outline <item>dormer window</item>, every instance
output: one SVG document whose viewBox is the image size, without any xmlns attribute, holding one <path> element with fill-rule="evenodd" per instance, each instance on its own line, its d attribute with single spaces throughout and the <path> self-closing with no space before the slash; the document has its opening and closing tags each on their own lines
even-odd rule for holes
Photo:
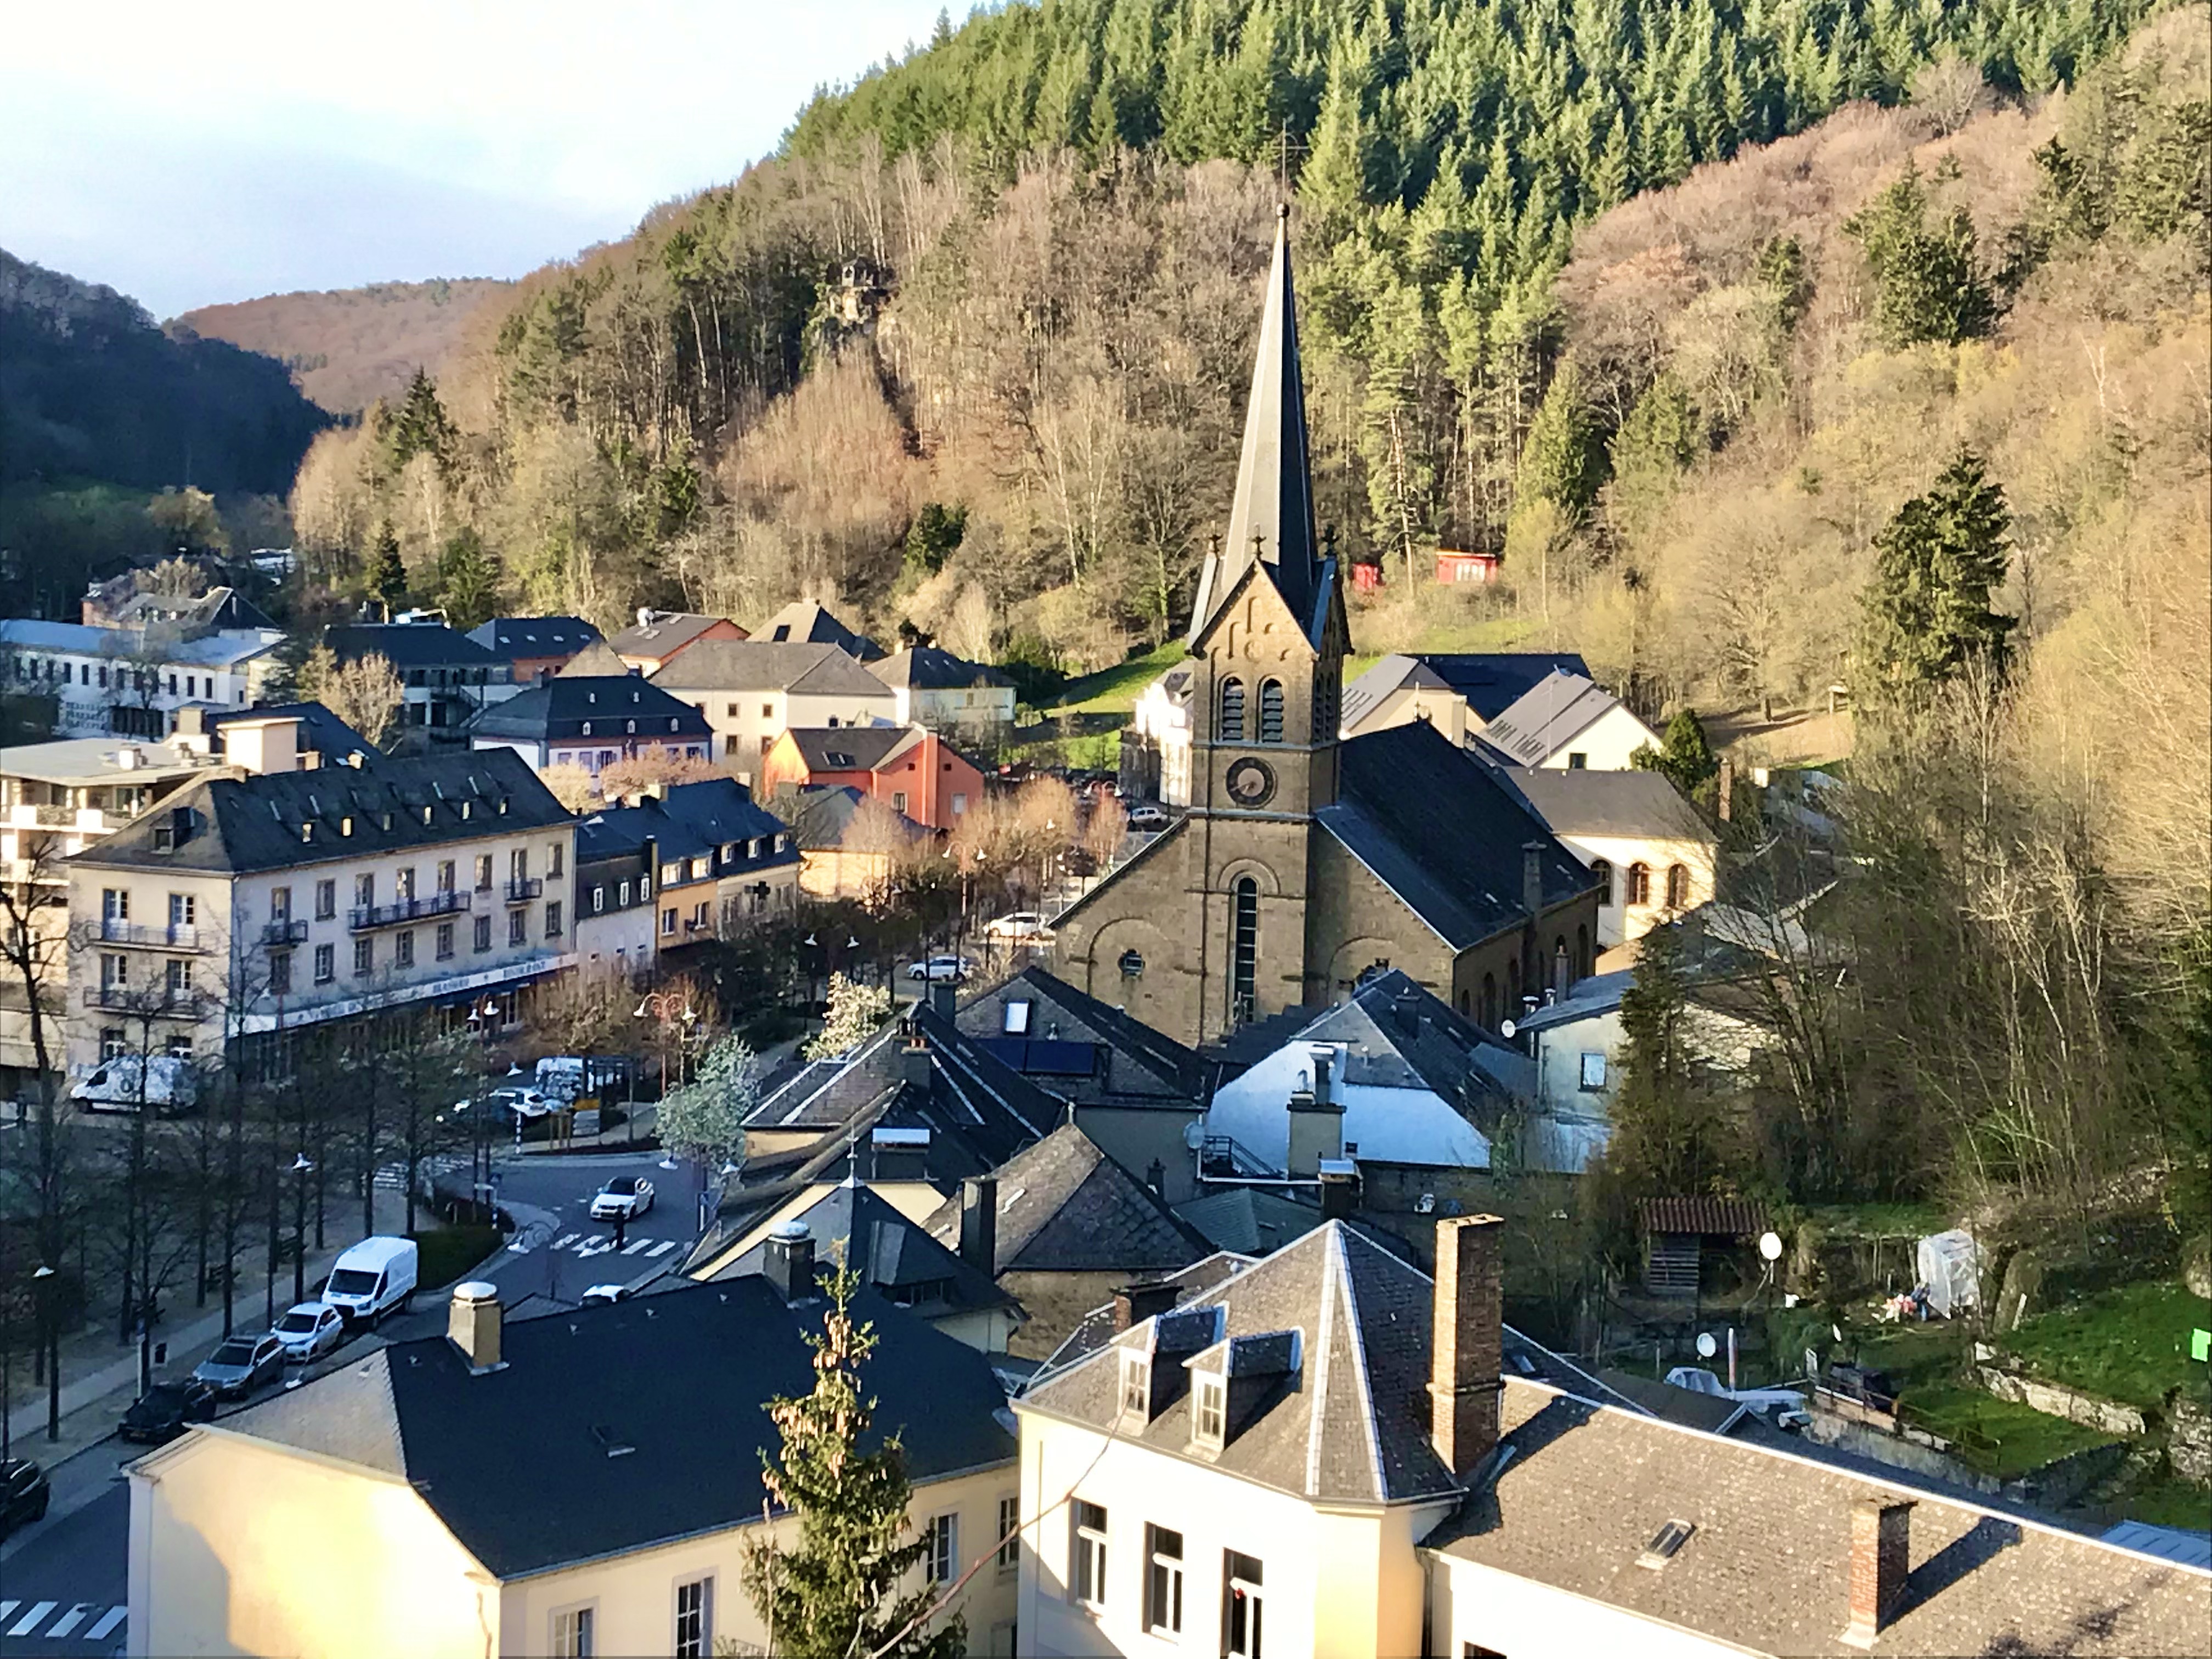
<svg viewBox="0 0 2212 1659">
<path fill-rule="evenodd" d="M 1004 1033 L 1009 1035 L 1025 1035 L 1029 1032 L 1032 1004 L 1027 1000 L 1009 1001 L 1004 1007 Z"/>
<path fill-rule="evenodd" d="M 580 735 L 587 737 L 592 736 L 592 724 L 588 720 L 580 723 Z"/>
<path fill-rule="evenodd" d="M 1149 1353 L 1136 1349 L 1123 1352 L 1121 1362 L 1121 1408 L 1123 1413 L 1133 1415 L 1141 1422 L 1148 1419 L 1150 1407 L 1152 1359 Z"/>
<path fill-rule="evenodd" d="M 1218 1451 L 1224 1443 L 1226 1413 L 1226 1382 L 1224 1377 L 1209 1372 L 1195 1375 L 1193 1414 L 1193 1439 L 1199 1445 Z"/>
</svg>

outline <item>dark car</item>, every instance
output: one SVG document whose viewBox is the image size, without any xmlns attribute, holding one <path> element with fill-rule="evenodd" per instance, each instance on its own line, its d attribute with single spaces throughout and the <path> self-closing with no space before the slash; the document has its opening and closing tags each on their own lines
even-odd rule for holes
<svg viewBox="0 0 2212 1659">
<path fill-rule="evenodd" d="M 195 1377 L 156 1382 L 125 1412 L 118 1427 L 119 1437 L 131 1443 L 161 1444 L 181 1434 L 188 1425 L 213 1419 L 218 1398 L 213 1386 Z"/>
<path fill-rule="evenodd" d="M 285 1353 L 282 1341 L 272 1334 L 252 1337 L 240 1334 L 227 1338 L 191 1374 L 194 1379 L 214 1389 L 223 1398 L 242 1398 L 264 1383 L 282 1380 Z"/>
<path fill-rule="evenodd" d="M 0 1460 L 0 1538 L 5 1538 L 17 1528 L 38 1521 L 46 1515 L 50 1499 L 50 1487 L 46 1475 L 36 1463 L 22 1459 Z"/>
</svg>

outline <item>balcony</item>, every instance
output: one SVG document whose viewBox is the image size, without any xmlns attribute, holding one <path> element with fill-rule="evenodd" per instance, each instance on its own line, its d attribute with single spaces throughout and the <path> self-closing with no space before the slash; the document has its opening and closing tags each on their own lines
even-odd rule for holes
<svg viewBox="0 0 2212 1659">
<path fill-rule="evenodd" d="M 105 983 L 85 988 L 83 1005 L 90 1010 L 191 1020 L 204 1018 L 211 1006 L 210 1000 L 195 988 L 174 988 L 165 986 L 138 988 L 126 985 Z"/>
<path fill-rule="evenodd" d="M 100 923 L 100 942 L 173 951 L 198 951 L 209 948 L 201 938 L 201 930 L 191 924 L 167 925 L 140 924 L 107 917 Z"/>
<path fill-rule="evenodd" d="M 514 905 L 527 903 L 539 897 L 543 892 L 544 884 L 542 878 L 533 878 L 512 879 L 505 884 L 505 900 L 507 904 Z"/>
<path fill-rule="evenodd" d="M 349 914 L 349 930 L 362 932 L 448 915 L 469 909 L 470 896 L 461 892 L 442 891 L 426 896 L 397 900 L 388 904 L 356 907 Z"/>
<path fill-rule="evenodd" d="M 288 920 L 273 921 L 264 927 L 260 932 L 259 942 L 263 947 L 274 949 L 295 946 L 304 942 L 307 935 L 308 925 L 305 921 Z"/>
</svg>

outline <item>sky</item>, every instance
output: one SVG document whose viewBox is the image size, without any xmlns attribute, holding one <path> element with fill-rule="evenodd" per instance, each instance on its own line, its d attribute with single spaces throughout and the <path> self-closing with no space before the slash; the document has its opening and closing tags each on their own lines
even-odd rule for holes
<svg viewBox="0 0 2212 1659">
<path fill-rule="evenodd" d="M 280 293 L 442 276 L 512 276 L 628 232 L 654 204 L 732 179 L 773 147 L 817 84 L 845 82 L 930 33 L 944 0 L 382 0 L 374 6 L 337 8 L 246 0 L 83 0 L 11 10 L 0 79 L 0 249 L 134 296 L 161 319 L 202 305 Z"/>
</svg>

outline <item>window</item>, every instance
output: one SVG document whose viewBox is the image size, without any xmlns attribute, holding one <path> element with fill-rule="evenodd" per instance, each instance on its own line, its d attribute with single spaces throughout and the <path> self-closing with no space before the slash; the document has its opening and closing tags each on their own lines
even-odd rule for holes
<svg viewBox="0 0 2212 1659">
<path fill-rule="evenodd" d="M 894 811 L 902 815 L 907 811 L 907 793 L 902 791 L 893 793 L 892 802 Z"/>
<path fill-rule="evenodd" d="M 557 939 L 562 936 L 563 930 L 562 904 L 559 902 L 548 901 L 544 908 L 544 936 L 550 939 Z"/>
<path fill-rule="evenodd" d="M 1223 1652 L 1225 1659 L 1262 1659 L 1263 1608 L 1261 1564 L 1255 1559 L 1234 1551 L 1225 1551 L 1223 1620 Z"/>
<path fill-rule="evenodd" d="M 489 892 L 493 886 L 493 861 L 491 854 L 480 854 L 475 859 L 474 882 L 475 890 L 480 892 Z"/>
<path fill-rule="evenodd" d="M 663 936 L 673 936 L 677 930 L 678 911 L 674 907 L 664 908 L 661 914 L 661 923 L 660 931 Z"/>
<path fill-rule="evenodd" d="M 1603 1053 L 1584 1052 L 1579 1055 L 1579 1087 L 1585 1091 L 1601 1091 L 1605 1087 L 1607 1059 Z"/>
<path fill-rule="evenodd" d="M 335 976 L 335 946 L 330 944 L 323 944 L 314 947 L 313 965 L 313 981 L 319 985 L 331 983 Z"/>
<path fill-rule="evenodd" d="M 660 879 L 663 888 L 677 884 L 683 879 L 683 866 L 679 861 L 663 864 L 660 872 Z"/>
<path fill-rule="evenodd" d="M 441 894 L 449 894 L 454 891 L 456 873 L 454 860 L 440 860 L 436 867 L 436 890 Z"/>
<path fill-rule="evenodd" d="M 179 1034 L 169 1036 L 165 1042 L 163 1052 L 167 1057 L 181 1060 L 191 1059 L 192 1053 L 192 1039 L 187 1035 Z"/>
<path fill-rule="evenodd" d="M 998 1543 L 995 1563 L 997 1571 L 1003 1575 L 1018 1570 L 1019 1556 L 1019 1499 L 1018 1494 L 1001 1497 L 998 1502 Z"/>
<path fill-rule="evenodd" d="M 1103 1505 L 1076 1498 L 1071 1507 L 1071 1554 L 1068 1581 L 1072 1600 L 1096 1609 L 1103 1604 L 1106 1583 L 1107 1511 Z"/>
<path fill-rule="evenodd" d="M 954 791 L 952 798 L 952 816 L 957 818 L 968 810 L 968 796 L 964 790 Z M 775 838 L 780 844 L 784 838 L 780 836 Z"/>
<path fill-rule="evenodd" d="M 1601 859 L 1594 860 L 1589 867 L 1591 879 L 1597 884 L 1600 906 L 1611 906 L 1614 901 L 1613 889 L 1613 869 L 1609 861 Z"/>
<path fill-rule="evenodd" d="M 1003 1030 L 1006 1035 L 1026 1035 L 1030 1030 L 1032 1004 L 1028 999 L 1008 1001 L 1003 1011 Z"/>
<path fill-rule="evenodd" d="M 394 878 L 395 896 L 401 901 L 411 901 L 416 895 L 416 871 L 410 866 L 396 871 Z"/>
<path fill-rule="evenodd" d="M 191 989 L 189 964 L 182 959 L 170 959 L 166 962 L 165 982 L 167 993 L 172 996 L 189 995 Z"/>
<path fill-rule="evenodd" d="M 356 878 L 354 904 L 357 907 L 368 908 L 374 904 L 374 877 L 373 873 L 363 873 Z"/>
<path fill-rule="evenodd" d="M 713 1579 L 704 1578 L 680 1583 L 676 1588 L 674 1654 L 677 1659 L 706 1659 L 713 1651 L 712 1606 Z"/>
<path fill-rule="evenodd" d="M 1133 1413 L 1141 1418 L 1149 1417 L 1151 1370 L 1151 1356 L 1141 1351 L 1130 1350 L 1122 1354 L 1120 1406 L 1121 1412 Z"/>
<path fill-rule="evenodd" d="M 519 946 L 526 944 L 528 915 L 526 908 L 519 908 L 510 912 L 508 919 L 508 942 L 511 946 Z"/>
<path fill-rule="evenodd" d="M 1194 1379 L 1193 1430 L 1194 1438 L 1218 1449 L 1225 1439 L 1225 1379 L 1216 1375 L 1200 1373 Z"/>
<path fill-rule="evenodd" d="M 1182 1631 L 1183 1592 L 1183 1540 L 1182 1533 L 1147 1524 L 1146 1530 L 1146 1565 L 1142 1626 L 1148 1632 L 1165 1635 L 1177 1634 Z"/>
<path fill-rule="evenodd" d="M 1284 690 L 1280 681 L 1268 679 L 1262 683 L 1260 692 L 1259 741 L 1267 744 L 1281 744 L 1284 737 Z"/>
<path fill-rule="evenodd" d="M 489 951 L 492 947 L 492 923 L 489 915 L 474 917 L 473 935 L 473 947 L 475 951 L 480 953 Z"/>
<path fill-rule="evenodd" d="M 1629 906 L 1647 906 L 1650 902 L 1650 871 L 1646 865 L 1638 862 L 1629 866 L 1626 875 L 1625 903 Z"/>
<path fill-rule="evenodd" d="M 1216 738 L 1222 741 L 1240 742 L 1244 738 L 1245 719 L 1245 689 L 1241 679 L 1232 677 L 1222 682 L 1219 695 L 1219 715 L 1217 724 Z"/>
<path fill-rule="evenodd" d="M 103 915 L 105 920 L 111 921 L 126 921 L 130 915 L 130 896 L 128 890 L 103 890 Z"/>
<path fill-rule="evenodd" d="M 335 878 L 326 878 L 317 881 L 315 898 L 315 919 L 319 921 L 329 920 L 335 916 L 337 884 Z"/>
<path fill-rule="evenodd" d="M 100 1052 L 102 1060 L 112 1060 L 121 1057 L 129 1049 L 125 1032 L 119 1028 L 103 1028 L 100 1032 Z"/>
<path fill-rule="evenodd" d="M 1586 752 L 1577 751 L 1570 751 L 1567 759 L 1567 769 L 1587 769 L 1588 757 Z"/>
<path fill-rule="evenodd" d="M 510 879 L 516 882 L 526 880 L 528 877 L 528 859 L 527 849 L 518 848 L 510 852 Z"/>
<path fill-rule="evenodd" d="M 653 878 L 648 872 L 641 874 L 638 879 L 638 894 L 641 901 L 650 898 L 653 889 Z"/>
<path fill-rule="evenodd" d="M 196 919 L 196 896 L 189 894 L 171 894 L 168 900 L 169 924 L 172 927 L 187 927 L 194 925 Z M 1670 887 L 1673 875 L 1670 872 Z"/>
<path fill-rule="evenodd" d="M 704 879 L 710 872 L 710 861 L 706 857 L 693 858 L 689 862 L 690 875 L 693 880 Z"/>
<path fill-rule="evenodd" d="M 415 933 L 410 930 L 399 933 L 394 939 L 394 964 L 400 968 L 412 968 L 415 959 Z"/>
<path fill-rule="evenodd" d="M 944 1513 L 931 1519 L 922 1528 L 924 1583 L 933 1585 L 949 1583 L 958 1574 L 957 1513 Z"/>
<path fill-rule="evenodd" d="M 592 890 L 591 905 L 592 913 L 597 915 L 604 911 L 605 903 L 605 889 L 604 884 L 595 884 Z"/>
<path fill-rule="evenodd" d="M 1689 902 L 1689 872 L 1686 866 L 1677 863 L 1670 866 L 1667 871 L 1665 886 L 1665 902 L 1668 908 L 1676 910 L 1686 908 Z"/>
<path fill-rule="evenodd" d="M 271 889 L 270 902 L 270 921 L 276 923 L 289 922 L 291 915 L 291 890 L 288 885 Z"/>
<path fill-rule="evenodd" d="M 364 937 L 355 941 L 353 947 L 353 974 L 356 978 L 369 975 L 374 971 L 374 937 Z"/>
<path fill-rule="evenodd" d="M 626 879 L 619 883 L 617 891 L 618 896 L 617 901 L 619 907 L 628 907 L 631 902 L 631 883 Z"/>
<path fill-rule="evenodd" d="M 1252 877 L 1239 878 L 1233 889 L 1233 927 L 1231 948 L 1232 1023 L 1239 1026 L 1253 1020 L 1256 1012 L 1257 884 Z"/>
<path fill-rule="evenodd" d="M 454 954 L 455 931 L 453 923 L 449 921 L 439 924 L 435 931 L 434 948 L 436 959 L 441 961 L 451 959 Z"/>
<path fill-rule="evenodd" d="M 594 1652 L 595 1607 L 586 1606 L 556 1611 L 551 1616 L 552 1633 L 551 1651 L 556 1659 L 588 1659 Z"/>
<path fill-rule="evenodd" d="M 271 994 L 279 996 L 289 995 L 292 988 L 292 958 L 290 951 L 278 951 L 271 954 L 270 958 L 269 988 Z"/>
</svg>

